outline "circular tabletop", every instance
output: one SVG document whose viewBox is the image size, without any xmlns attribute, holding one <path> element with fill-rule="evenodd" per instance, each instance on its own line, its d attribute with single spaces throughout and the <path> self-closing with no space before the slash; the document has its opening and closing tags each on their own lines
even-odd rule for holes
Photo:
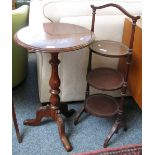
<svg viewBox="0 0 155 155">
<path fill-rule="evenodd" d="M 92 44 L 90 46 L 91 50 L 97 54 L 109 57 L 122 57 L 127 55 L 129 50 L 129 48 L 124 44 L 119 42 L 108 40 L 102 40 L 100 41 L 96 41 Z"/>
<path fill-rule="evenodd" d="M 34 51 L 51 53 L 52 52 L 67 52 L 77 50 L 85 47 L 89 45 L 95 38 L 94 33 L 87 29 L 83 27 L 76 25 L 65 23 L 45 23 L 41 26 L 36 27 L 32 27 L 28 26 L 21 29 L 15 34 L 14 39 L 19 45 L 30 50 L 34 50 Z"/>
</svg>

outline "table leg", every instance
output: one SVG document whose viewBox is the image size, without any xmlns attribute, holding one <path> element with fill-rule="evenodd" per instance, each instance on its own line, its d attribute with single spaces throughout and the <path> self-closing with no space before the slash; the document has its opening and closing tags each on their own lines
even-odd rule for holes
<svg viewBox="0 0 155 155">
<path fill-rule="evenodd" d="M 36 114 L 36 118 L 34 119 L 29 119 L 24 121 L 24 125 L 39 125 L 43 117 L 50 117 L 56 122 L 58 126 L 59 134 L 61 141 L 62 142 L 64 146 L 67 151 L 71 151 L 72 149 L 72 147 L 69 141 L 66 136 L 65 132 L 65 128 L 63 120 L 61 117 L 61 113 L 65 114 L 66 115 L 70 116 L 72 111 L 68 111 L 68 107 L 64 106 L 61 106 L 60 101 L 59 92 L 60 94 L 60 88 L 59 90 L 60 84 L 60 79 L 58 73 L 58 66 L 60 62 L 58 58 L 58 53 L 53 53 L 51 54 L 52 58 L 50 61 L 51 67 L 52 65 L 52 70 L 51 77 L 49 81 L 49 85 L 51 86 L 50 94 L 51 93 L 50 99 L 50 103 L 45 106 L 43 106 L 38 110 Z"/>
<path fill-rule="evenodd" d="M 49 82 L 49 83 L 51 87 L 50 93 L 51 93 L 50 101 L 50 105 L 55 107 L 56 109 L 53 111 L 50 112 L 53 113 L 54 111 L 55 116 L 54 114 L 54 119 L 56 122 L 57 123 L 59 132 L 60 138 L 64 146 L 67 151 L 71 151 L 72 149 L 72 147 L 65 134 L 65 129 L 63 121 L 61 117 L 60 112 L 61 112 L 59 108 L 60 106 L 60 99 L 59 95 L 60 91 L 59 86 L 60 88 L 60 79 L 58 73 L 58 66 L 60 62 L 58 58 L 58 53 L 52 53 L 52 58 L 50 62 L 52 67 L 52 71 L 51 78 Z"/>
<path fill-rule="evenodd" d="M 48 104 L 47 106 L 43 106 L 39 108 L 39 109 L 36 113 L 36 118 L 34 119 L 28 119 L 24 121 L 24 125 L 35 126 L 36 126 L 40 125 L 41 121 L 42 118 L 45 117 L 52 117 L 51 114 L 52 109 L 51 108 Z"/>
<path fill-rule="evenodd" d="M 12 101 L 12 115 L 15 128 L 17 138 L 19 143 L 23 142 L 22 141 L 21 135 L 20 134 L 18 126 L 17 121 L 15 110 L 14 104 Z"/>
</svg>

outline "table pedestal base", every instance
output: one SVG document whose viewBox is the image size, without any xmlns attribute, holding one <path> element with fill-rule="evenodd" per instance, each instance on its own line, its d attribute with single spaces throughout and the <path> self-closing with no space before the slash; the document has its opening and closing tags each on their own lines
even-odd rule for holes
<svg viewBox="0 0 155 155">
<path fill-rule="evenodd" d="M 61 116 L 61 113 L 67 117 L 70 117 L 74 112 L 74 110 L 73 109 L 69 111 L 68 108 L 69 107 L 65 104 L 60 104 L 60 99 L 59 95 L 60 91 L 59 87 L 60 85 L 60 81 L 58 73 L 58 66 L 60 62 L 58 58 L 58 53 L 52 53 L 52 58 L 49 63 L 50 63 L 52 67 L 52 71 L 51 76 L 49 83 L 51 87 L 50 94 L 51 92 L 50 101 L 48 105 L 40 107 L 36 114 L 36 118 L 34 119 L 29 119 L 24 121 L 24 125 L 27 125 L 36 126 L 40 124 L 42 118 L 45 117 L 50 117 L 57 123 L 59 134 L 61 141 L 62 142 L 64 146 L 67 151 L 71 151 L 72 149 L 72 147 L 69 141 L 66 136 L 65 132 L 65 128 L 63 120 Z"/>
<path fill-rule="evenodd" d="M 65 134 L 65 127 L 61 116 L 60 111 L 59 109 L 55 109 L 49 105 L 45 106 L 40 107 L 40 108 L 36 113 L 36 118 L 34 119 L 28 119 L 24 121 L 24 125 L 35 126 L 36 126 L 40 125 L 41 121 L 42 118 L 45 117 L 50 117 L 56 122 L 58 127 L 59 133 L 60 138 L 64 146 L 67 151 L 71 151 L 72 149 L 72 147 L 70 143 Z M 66 109 L 64 114 L 63 112 L 61 113 L 68 117 L 72 115 L 74 112 L 73 108 L 72 110 L 68 111 L 67 113 Z"/>
</svg>

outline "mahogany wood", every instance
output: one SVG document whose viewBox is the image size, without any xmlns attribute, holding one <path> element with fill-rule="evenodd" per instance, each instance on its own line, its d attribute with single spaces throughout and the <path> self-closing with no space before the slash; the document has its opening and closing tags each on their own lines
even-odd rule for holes
<svg viewBox="0 0 155 155">
<path fill-rule="evenodd" d="M 125 44 L 114 41 L 104 40 L 100 40 L 102 41 L 96 41 L 92 44 L 90 46 L 90 50 L 91 48 L 92 52 L 102 56 L 109 57 L 124 57 L 128 55 L 128 51 L 129 49 Z"/>
<path fill-rule="evenodd" d="M 52 112 L 51 114 L 52 108 L 48 105 L 40 107 L 38 111 L 36 113 L 36 118 L 34 119 L 28 119 L 24 121 L 24 125 L 35 126 L 36 126 L 40 125 L 41 121 L 42 118 L 45 117 L 52 117 L 53 119 L 54 116 Z"/>
<path fill-rule="evenodd" d="M 109 68 L 97 68 L 91 71 L 87 74 L 87 81 L 90 86 L 92 86 L 97 89 L 102 90 L 108 90 L 108 91 L 112 90 L 116 90 L 121 88 L 123 84 L 124 80 L 124 78 L 122 74 L 116 70 Z"/>
<path fill-rule="evenodd" d="M 118 107 L 119 109 L 118 103 L 115 98 L 112 97 L 108 95 L 98 94 L 93 94 L 95 95 L 91 95 L 86 99 L 85 104 L 85 108 L 86 112 L 87 112 L 95 116 L 100 117 L 107 117 L 116 115 L 118 112 Z"/>
<path fill-rule="evenodd" d="M 84 112 L 86 112 L 85 107 L 84 105 L 81 109 L 76 115 L 74 119 L 74 125 L 77 125 L 79 123 L 79 119 L 83 113 Z"/>
<path fill-rule="evenodd" d="M 123 128 L 124 131 L 127 131 L 127 127 L 125 123 L 121 120 L 121 122 L 118 118 L 118 116 L 110 131 L 104 142 L 103 146 L 105 147 L 103 148 L 107 147 L 108 144 L 113 135 L 118 133 L 119 129 L 122 128 Z"/>
<path fill-rule="evenodd" d="M 22 142 L 22 138 L 19 131 L 17 120 L 15 110 L 14 104 L 12 101 L 12 116 L 15 129 L 18 142 L 21 143 Z"/>
<path fill-rule="evenodd" d="M 95 98 L 92 99 L 92 96 L 89 96 L 89 85 L 97 89 L 104 90 L 114 90 L 120 88 L 121 88 L 121 98 L 118 111 L 117 110 L 116 120 L 112 128 L 106 138 L 104 143 L 104 147 L 106 147 L 111 138 L 112 138 L 113 134 L 118 132 L 120 128 L 124 128 L 125 131 L 127 129 L 126 125 L 124 121 L 124 102 L 127 90 L 128 80 L 129 71 L 132 58 L 132 54 L 134 38 L 135 28 L 137 20 L 140 19 L 140 16 L 133 16 L 122 7 L 119 5 L 111 3 L 100 6 L 97 6 L 91 5 L 92 11 L 92 24 L 91 29 L 93 33 L 94 31 L 96 10 L 99 9 L 110 7 L 114 7 L 118 9 L 127 16 L 132 19 L 132 26 L 130 36 L 129 48 L 128 48 L 124 45 L 123 44 L 110 41 L 98 41 L 91 44 L 90 49 L 88 66 L 86 94 L 86 101 L 84 106 L 80 112 L 76 115 L 74 122 L 76 125 L 79 121 L 79 119 L 83 112 L 86 111 L 96 116 L 106 116 L 108 111 L 112 110 L 108 107 L 113 107 L 112 105 L 110 106 L 105 106 L 103 103 L 104 110 L 102 111 L 100 105 L 99 107 L 99 103 L 101 104 L 105 101 L 101 101 L 103 100 L 107 101 L 100 96 L 100 95 Z M 124 77 L 117 75 L 120 75 L 118 71 L 112 72 L 107 72 L 106 73 L 104 69 L 97 69 L 91 70 L 91 64 L 92 52 L 93 52 L 102 56 L 111 57 L 122 57 L 126 58 L 126 61 L 127 67 L 124 74 Z M 111 102 L 110 103 L 111 99 L 108 104 L 113 104 L 113 102 Z"/>
<path fill-rule="evenodd" d="M 60 103 L 60 99 L 59 95 L 60 91 L 59 86 L 60 88 L 60 79 L 58 73 L 58 66 L 60 62 L 58 58 L 58 54 L 61 52 L 68 52 L 83 48 L 89 45 L 94 39 L 94 34 L 89 30 L 83 27 L 71 24 L 55 23 L 46 23 L 40 28 L 40 27 L 35 29 L 30 27 L 26 27 L 20 30 L 15 34 L 14 38 L 17 43 L 21 46 L 26 47 L 29 51 L 30 52 L 34 51 L 36 52 L 40 52 L 51 53 L 51 59 L 49 62 L 51 65 L 51 77 L 49 81 L 49 84 L 51 88 L 50 92 L 51 94 L 50 98 L 50 102 L 41 107 L 40 108 L 36 113 L 36 118 L 34 119 L 29 119 L 24 121 L 25 126 L 26 125 L 38 125 L 41 123 L 41 119 L 44 117 L 51 117 L 57 124 L 60 138 L 62 143 L 67 151 L 71 151 L 72 147 L 65 133 L 65 128 L 63 120 L 61 116 L 61 114 L 65 115 L 66 117 L 70 117 L 74 112 L 74 110 L 68 110 L 68 105 Z"/>
<path fill-rule="evenodd" d="M 131 93 L 133 97 L 136 101 L 141 109 L 142 107 L 142 34 L 141 19 L 137 24 L 135 30 L 135 37 L 133 45 L 133 49 L 132 60 L 131 67 L 129 73 L 128 88 Z M 123 33 L 122 42 L 128 46 L 129 46 L 130 42 L 130 38 L 132 26 L 132 22 L 130 19 L 126 18 L 124 24 L 124 28 Z M 118 69 L 123 73 L 125 73 L 126 69 L 126 62 L 125 60 L 121 58 L 119 62 L 119 64 Z"/>
<path fill-rule="evenodd" d="M 126 10 L 121 6 L 117 4 L 113 3 L 109 3 L 101 6 L 97 6 L 91 5 L 91 8 L 94 10 L 101 9 L 109 7 L 114 7 L 118 9 L 127 16 L 133 20 L 137 20 L 141 17 L 139 16 L 134 16 L 132 15 Z"/>
<path fill-rule="evenodd" d="M 34 119 L 29 119 L 24 121 L 24 125 L 33 125 L 31 126 L 39 125 L 43 117 L 50 117 L 57 123 L 58 127 L 58 129 L 61 141 L 62 142 L 64 146 L 67 151 L 71 151 L 72 149 L 72 147 L 69 141 L 66 136 L 65 131 L 65 129 L 63 121 L 60 114 L 62 113 L 68 116 L 70 116 L 73 114 L 74 110 L 70 111 L 68 111 L 68 107 L 66 107 L 68 105 L 66 105 L 64 110 L 63 110 L 62 106 L 60 109 L 60 99 L 59 95 L 60 91 L 59 87 L 60 85 L 60 79 L 58 73 L 58 66 L 60 62 L 58 58 L 58 53 L 53 53 L 51 54 L 52 58 L 49 63 L 51 64 L 52 70 L 51 77 L 49 83 L 51 87 L 50 94 L 51 92 L 50 100 L 50 104 L 42 107 L 38 110 L 36 114 L 36 118 Z"/>
<path fill-rule="evenodd" d="M 28 26 L 21 29 L 15 34 L 14 38 L 17 43 L 22 46 L 30 50 L 28 51 L 31 52 L 41 52 L 50 53 L 54 52 L 54 53 L 74 51 L 85 47 L 89 45 L 94 39 L 94 33 L 87 29 L 83 27 L 77 25 L 64 23 L 45 23 L 41 26 L 36 28 Z M 34 37 L 35 39 L 37 41 L 34 41 Z"/>
</svg>

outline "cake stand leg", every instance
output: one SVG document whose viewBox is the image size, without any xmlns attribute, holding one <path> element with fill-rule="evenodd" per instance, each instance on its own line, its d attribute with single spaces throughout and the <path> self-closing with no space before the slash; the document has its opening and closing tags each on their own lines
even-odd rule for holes
<svg viewBox="0 0 155 155">
<path fill-rule="evenodd" d="M 104 148 L 107 147 L 108 144 L 110 140 L 114 134 L 115 133 L 116 133 L 118 129 L 119 123 L 116 121 L 111 130 L 106 138 L 104 142 Z"/>
<path fill-rule="evenodd" d="M 79 121 L 79 119 L 84 112 L 86 112 L 86 110 L 85 110 L 85 102 L 84 105 L 81 109 L 76 115 L 74 119 L 74 125 L 77 125 Z M 85 101 L 86 99 L 89 96 L 89 84 L 87 83 L 87 86 L 86 86 Z M 88 71 L 87 72 L 90 70 L 90 60 L 89 60 Z M 90 59 L 90 58 L 89 58 Z"/>
<path fill-rule="evenodd" d="M 85 108 L 84 105 L 80 111 L 79 111 L 74 119 L 74 125 L 77 125 L 79 121 L 80 116 L 84 113 L 82 112 L 85 112 Z"/>
<path fill-rule="evenodd" d="M 104 147 L 105 147 L 109 144 L 108 143 L 114 134 L 115 133 L 117 134 L 120 129 L 123 128 L 125 132 L 126 130 L 127 132 L 127 127 L 126 125 L 123 116 L 124 118 L 124 106 L 126 93 L 127 87 L 127 82 L 124 82 L 124 83 L 121 90 L 121 99 L 119 107 L 119 109 L 118 113 L 116 117 L 116 120 L 111 130 L 106 138 L 104 143 Z"/>
</svg>

